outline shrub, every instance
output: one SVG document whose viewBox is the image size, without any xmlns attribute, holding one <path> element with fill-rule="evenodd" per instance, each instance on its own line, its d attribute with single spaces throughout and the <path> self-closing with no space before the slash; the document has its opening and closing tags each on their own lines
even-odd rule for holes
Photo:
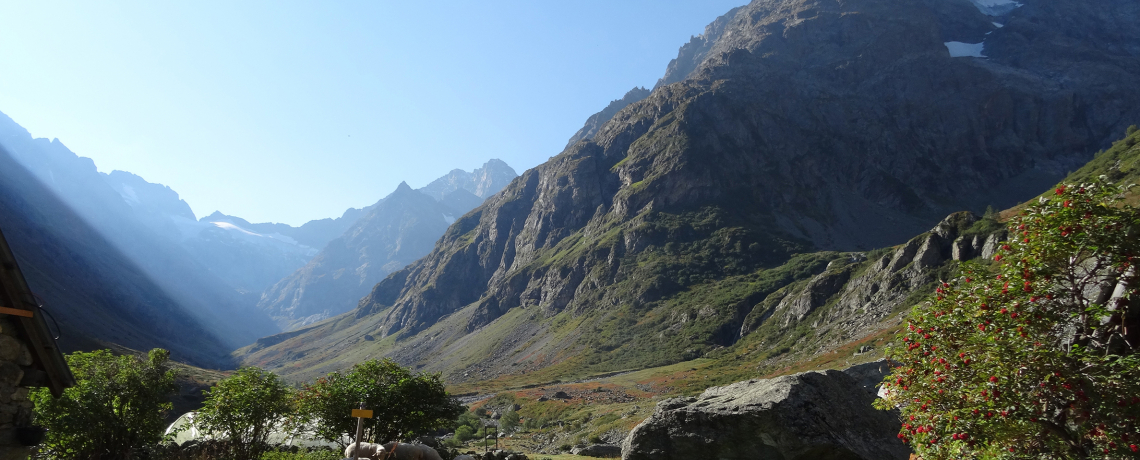
<svg viewBox="0 0 1140 460">
<path fill-rule="evenodd" d="M 518 413 L 514 410 L 510 410 L 501 415 L 499 422 L 503 431 L 509 433 L 518 428 L 520 417 Z"/>
<path fill-rule="evenodd" d="M 48 429 L 45 441 L 41 444 L 39 456 L 56 459 L 98 459 L 127 458 L 144 448 L 160 441 L 165 427 L 164 415 L 172 408 L 169 398 L 176 394 L 175 373 L 169 366 L 169 351 L 157 348 L 150 351 L 145 359 L 131 355 L 115 356 L 108 350 L 100 350 L 88 353 L 78 352 L 67 355 L 66 359 L 76 379 L 76 385 L 66 389 L 61 397 L 53 398 L 47 388 L 39 388 L 32 391 L 30 397 L 34 404 L 34 423 Z"/>
<path fill-rule="evenodd" d="M 469 440 L 475 437 L 476 430 L 470 426 L 466 425 L 462 425 L 457 428 L 455 434 L 455 438 L 460 441 L 464 442 Z"/>
<path fill-rule="evenodd" d="M 338 442 L 343 438 L 355 438 L 357 420 L 349 415 L 363 401 L 366 408 L 374 411 L 374 418 L 366 419 L 363 439 L 378 442 L 408 438 L 450 425 L 463 411 L 463 407 L 446 392 L 439 374 L 415 374 L 387 358 L 382 360 L 370 360 L 355 366 L 346 374 L 334 372 L 312 384 L 304 385 L 297 395 L 298 413 L 294 423 L 298 425 L 311 425 L 318 436 L 329 441 Z"/>
<path fill-rule="evenodd" d="M 238 460 L 258 458 L 273 429 L 281 426 L 280 420 L 292 412 L 291 402 L 292 392 L 276 375 L 253 367 L 246 367 L 238 370 L 234 375 L 221 381 L 206 392 L 206 399 L 196 421 L 202 429 L 229 441 L 229 455 Z"/>
<path fill-rule="evenodd" d="M 899 437 L 911 443 L 917 454 L 927 460 L 958 458 L 1032 458 L 1037 459 L 1136 458 L 1140 436 L 1136 420 L 1140 413 L 1140 342 L 1137 300 L 1140 281 L 1133 265 L 1140 254 L 1140 211 L 1120 203 L 1127 189 L 1103 183 L 1103 178 L 1095 183 L 1062 186 L 1010 222 L 1010 240 L 1002 245 L 992 267 L 965 264 L 957 278 L 941 284 L 930 299 L 912 310 L 898 344 L 887 352 L 901 364 L 886 380 L 887 397 L 877 403 L 881 408 L 900 407 L 905 420 Z"/>
</svg>

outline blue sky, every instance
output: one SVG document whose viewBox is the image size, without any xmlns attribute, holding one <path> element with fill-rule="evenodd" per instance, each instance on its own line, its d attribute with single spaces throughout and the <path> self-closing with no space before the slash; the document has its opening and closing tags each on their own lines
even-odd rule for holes
<svg viewBox="0 0 1140 460">
<path fill-rule="evenodd" d="M 671 0 L 419 2 L 370 1 L 348 2 L 73 2 L 0 0 L 0 109 L 37 137 L 58 138 L 77 154 L 93 158 L 101 171 L 126 170 L 177 190 L 199 217 L 217 210 L 256 222 L 273 221 L 297 225 L 311 219 L 337 216 L 347 208 L 370 205 L 404 181 L 417 188 L 455 168 L 474 169 L 490 158 L 501 158 L 521 173 L 558 153 L 587 117 L 635 86 L 652 87 L 681 46 L 713 20 L 745 0 Z"/>
</svg>

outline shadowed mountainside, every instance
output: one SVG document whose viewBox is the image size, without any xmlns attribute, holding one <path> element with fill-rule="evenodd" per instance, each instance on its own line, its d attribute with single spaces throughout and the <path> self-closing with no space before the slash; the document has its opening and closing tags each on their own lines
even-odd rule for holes
<svg viewBox="0 0 1140 460">
<path fill-rule="evenodd" d="M 229 349 L 219 337 L 202 325 L 197 315 L 187 312 L 143 271 L 44 186 L 0 145 L 0 225 L 32 290 L 42 299 L 51 317 L 61 329 L 60 346 L 66 351 L 85 350 L 105 347 L 112 343 L 141 350 L 159 347 L 169 349 L 175 359 L 207 367 L 230 367 Z"/>
</svg>

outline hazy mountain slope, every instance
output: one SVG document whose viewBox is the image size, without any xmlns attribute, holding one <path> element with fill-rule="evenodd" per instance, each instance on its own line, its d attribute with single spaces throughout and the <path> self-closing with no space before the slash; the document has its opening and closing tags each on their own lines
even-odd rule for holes
<svg viewBox="0 0 1140 460">
<path fill-rule="evenodd" d="M 384 277 L 429 253 L 450 223 L 481 203 L 483 198 L 498 191 L 515 176 L 514 170 L 499 160 L 491 160 L 471 173 L 456 169 L 420 190 L 413 190 L 404 182 L 394 192 L 370 207 L 343 235 L 327 244 L 316 257 L 303 267 L 278 282 L 265 292 L 258 306 L 272 316 L 284 330 L 294 329 L 350 310 Z"/>
<path fill-rule="evenodd" d="M 288 336 L 269 337 L 242 351 L 245 362 L 289 367 L 299 374 L 349 365 L 348 359 L 385 353 L 410 364 L 488 371 L 483 376 L 523 369 L 534 370 L 576 358 L 595 368 L 652 363 L 735 343 L 752 307 L 789 283 L 819 276 L 819 265 L 791 256 L 812 250 L 860 250 L 903 243 L 957 210 L 1009 206 L 1039 193 L 1088 160 L 1089 153 L 1107 145 L 1140 117 L 1140 31 L 1121 19 L 1140 13 L 1138 3 L 1063 0 L 1029 1 L 1001 16 L 986 15 L 969 0 L 858 0 L 854 1 L 758 0 L 734 12 L 715 39 L 701 45 L 701 59 L 687 79 L 657 87 L 649 97 L 620 111 L 593 136 L 519 177 L 501 193 L 453 224 L 428 256 L 382 280 L 354 313 Z M 714 290 L 713 296 L 740 299 L 703 312 L 687 294 L 744 277 L 769 279 Z M 977 43 L 988 58 L 952 57 L 948 42 Z M 798 314 L 778 330 L 811 329 L 814 319 Z M 911 264 L 927 244 L 922 239 L 898 263 Z"/>
<path fill-rule="evenodd" d="M 28 132 L 5 116 L 0 116 L 0 143 L 18 163 L 118 251 L 146 274 L 152 283 L 160 287 L 165 295 L 193 316 L 225 346 L 235 348 L 262 336 L 278 331 L 274 324 L 249 301 L 195 260 L 188 252 L 169 237 L 154 230 L 146 213 L 140 213 L 99 173 L 90 159 L 77 156 L 57 140 L 33 139 Z M 44 226 L 57 225 L 45 221 Z"/>
<path fill-rule="evenodd" d="M 186 253 L 217 278 L 239 292 L 253 298 L 245 303 L 253 303 L 263 290 L 305 264 L 317 253 L 317 249 L 303 244 L 281 233 L 294 233 L 295 228 L 284 224 L 251 224 L 242 219 L 215 213 L 200 220 L 196 219 L 190 207 L 169 187 L 148 182 L 135 174 L 117 170 L 103 176 L 105 180 L 122 198 L 132 212 L 133 216 L 150 228 L 157 236 L 163 237 L 185 249 Z"/>
<path fill-rule="evenodd" d="M 33 291 L 43 298 L 48 311 L 62 328 L 60 344 L 67 351 L 91 349 L 109 342 L 140 350 L 161 347 L 171 350 L 175 359 L 211 367 L 229 367 L 228 347 L 193 315 L 187 312 L 148 276 L 44 186 L 0 146 L 0 225 Z"/>
<path fill-rule="evenodd" d="M 261 234 L 277 234 L 291 239 L 304 246 L 311 248 L 321 248 L 334 238 L 338 237 L 361 217 L 367 209 L 349 208 L 343 213 L 341 217 L 320 219 L 307 222 L 299 227 L 294 227 L 287 224 L 277 223 L 251 223 L 239 217 L 226 215 L 216 211 L 208 216 L 203 217 L 199 220 L 205 222 L 230 222 L 244 229 Z"/>
</svg>

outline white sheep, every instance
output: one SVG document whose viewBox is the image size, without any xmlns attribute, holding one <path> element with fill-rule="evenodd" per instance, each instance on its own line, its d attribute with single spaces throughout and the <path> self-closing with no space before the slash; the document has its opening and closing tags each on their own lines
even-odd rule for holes
<svg viewBox="0 0 1140 460">
<path fill-rule="evenodd" d="M 413 444 L 407 444 L 391 442 L 385 445 L 376 444 L 364 442 L 360 444 L 359 456 L 362 458 L 367 458 L 371 460 L 443 460 L 436 450 L 425 445 Z M 352 458 L 356 443 L 353 443 L 346 447 L 345 454 L 345 458 Z"/>
<path fill-rule="evenodd" d="M 473 460 L 475 459 L 471 456 L 466 454 L 462 454 L 454 458 L 453 460 Z"/>
<path fill-rule="evenodd" d="M 345 450 L 344 455 L 347 458 L 354 458 L 354 453 L 361 458 L 367 458 L 373 460 L 380 460 L 380 454 L 384 453 L 384 448 L 381 444 L 367 443 L 369 442 L 357 443 L 354 442 L 348 445 Z M 359 449 L 357 449 L 358 443 L 359 445 Z"/>
</svg>

